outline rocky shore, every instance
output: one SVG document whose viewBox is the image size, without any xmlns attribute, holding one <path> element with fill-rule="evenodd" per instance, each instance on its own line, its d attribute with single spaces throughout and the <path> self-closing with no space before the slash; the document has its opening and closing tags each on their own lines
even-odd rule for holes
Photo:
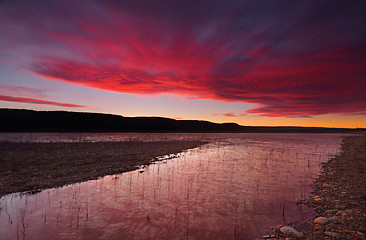
<svg viewBox="0 0 366 240">
<path fill-rule="evenodd" d="M 104 142 L 90 143 L 86 142 L 78 143 L 16 143 L 0 142 L 0 197 L 6 194 L 17 192 L 30 191 L 38 191 L 43 189 L 61 186 L 72 183 L 94 179 L 107 175 L 120 173 L 136 169 L 139 165 L 146 165 L 157 159 L 157 157 L 165 155 L 176 154 L 188 149 L 197 147 L 205 143 L 200 141 L 175 141 L 145 142 L 131 141 L 129 142 Z"/>
<path fill-rule="evenodd" d="M 342 153 L 324 165 L 322 174 L 316 180 L 314 184 L 314 194 L 311 198 L 298 203 L 305 204 L 314 208 L 315 217 L 307 222 L 298 222 L 288 223 L 287 226 L 280 226 L 273 228 L 273 234 L 263 237 L 266 239 L 366 239 L 366 135 L 348 137 L 344 138 L 342 145 Z"/>
</svg>

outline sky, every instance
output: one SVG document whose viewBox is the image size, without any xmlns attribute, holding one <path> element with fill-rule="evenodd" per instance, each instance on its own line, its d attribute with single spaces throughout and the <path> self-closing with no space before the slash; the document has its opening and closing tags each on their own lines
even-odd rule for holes
<svg viewBox="0 0 366 240">
<path fill-rule="evenodd" d="M 158 116 L 179 119 L 193 119 L 217 122 L 235 122 L 242 125 L 257 126 L 297 126 L 366 128 L 366 1 L 301 1 L 188 0 L 119 0 L 80 0 L 76 1 L 60 0 L 0 0 L 0 108 L 16 108 L 40 110 L 56 110 L 109 113 L 127 116 Z"/>
</svg>

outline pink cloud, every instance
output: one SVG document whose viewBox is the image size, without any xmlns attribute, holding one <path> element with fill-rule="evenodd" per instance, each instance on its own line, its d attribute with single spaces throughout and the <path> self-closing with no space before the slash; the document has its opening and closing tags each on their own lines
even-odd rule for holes
<svg viewBox="0 0 366 240">
<path fill-rule="evenodd" d="M 222 114 L 213 114 L 216 116 L 232 117 L 242 117 L 248 115 L 245 113 L 241 114 L 229 113 L 224 113 Z"/>
<path fill-rule="evenodd" d="M 50 105 L 62 107 L 75 108 L 88 108 L 87 106 L 74 104 L 64 103 L 57 102 L 30 98 L 16 97 L 0 95 L 0 101 L 17 102 L 24 103 L 39 104 L 46 105 Z"/>
<path fill-rule="evenodd" d="M 30 97 L 37 97 L 44 98 L 48 96 L 45 94 L 46 90 L 37 88 L 32 88 L 28 87 L 18 86 L 3 84 L 5 85 L 0 85 L 0 95 L 8 94 L 15 95 L 20 95 Z"/>
</svg>

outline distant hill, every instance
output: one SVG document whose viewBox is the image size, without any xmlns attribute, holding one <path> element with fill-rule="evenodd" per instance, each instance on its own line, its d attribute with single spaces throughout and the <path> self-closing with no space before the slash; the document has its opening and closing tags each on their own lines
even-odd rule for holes
<svg viewBox="0 0 366 240">
<path fill-rule="evenodd" d="M 0 127 L 0 132 L 352 132 L 356 129 L 332 128 L 318 128 L 296 127 L 257 127 L 241 126 L 235 123 L 224 123 L 220 124 L 207 121 L 191 120 L 178 120 L 160 117 L 125 117 L 117 115 L 97 113 L 89 113 L 58 111 L 39 111 L 19 109 L 0 109 L 0 117 L 2 120 Z"/>
</svg>

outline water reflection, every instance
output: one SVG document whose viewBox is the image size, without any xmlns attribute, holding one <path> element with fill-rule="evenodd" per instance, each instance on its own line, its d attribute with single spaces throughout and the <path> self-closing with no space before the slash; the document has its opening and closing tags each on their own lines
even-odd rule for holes
<svg viewBox="0 0 366 240">
<path fill-rule="evenodd" d="M 284 222 L 309 218 L 310 211 L 303 206 L 297 206 L 295 202 L 309 196 L 311 189 L 310 185 L 319 171 L 321 163 L 327 161 L 330 156 L 339 153 L 340 135 L 328 134 L 317 135 L 309 134 L 236 134 L 232 135 L 209 135 L 210 143 L 197 149 L 190 150 L 175 158 L 159 162 L 143 169 L 107 177 L 100 179 L 49 190 L 33 195 L 12 194 L 1 198 L 0 223 L 0 239 L 252 239 L 261 235 L 267 228 Z"/>
</svg>

